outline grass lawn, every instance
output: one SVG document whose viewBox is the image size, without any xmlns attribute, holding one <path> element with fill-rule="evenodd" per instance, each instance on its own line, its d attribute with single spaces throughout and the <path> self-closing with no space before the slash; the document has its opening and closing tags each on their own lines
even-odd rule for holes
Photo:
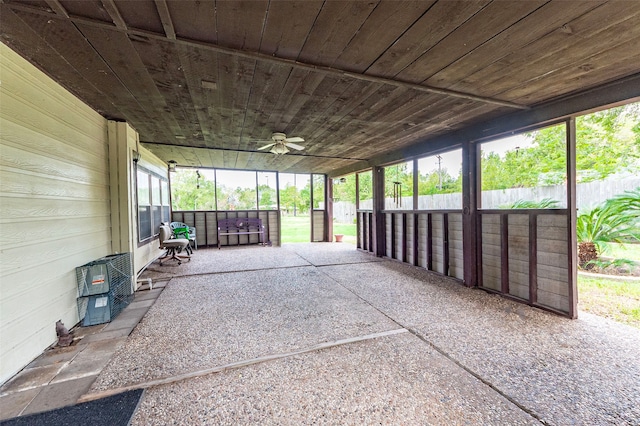
<svg viewBox="0 0 640 426">
<path fill-rule="evenodd" d="M 356 244 L 356 224 L 348 224 L 333 222 L 333 231 L 334 235 L 336 234 L 340 234 L 344 235 L 343 242 L 352 244 Z"/>
<path fill-rule="evenodd" d="M 640 328 L 640 281 L 626 281 L 610 280 L 603 278 L 598 278 L 587 277 L 578 275 L 578 305 L 579 309 L 590 313 L 608 318 L 635 327 Z"/>
<path fill-rule="evenodd" d="M 607 257 L 612 257 L 618 259 L 627 259 L 636 261 L 640 263 L 640 244 L 624 244 L 624 245 L 612 243 L 608 245 L 608 249 L 603 255 Z"/>
<path fill-rule="evenodd" d="M 281 237 L 283 243 L 310 242 L 310 234 L 311 230 L 310 223 L 310 216 L 289 216 L 281 215 Z"/>
<path fill-rule="evenodd" d="M 283 216 L 281 217 L 282 233 L 282 242 L 287 243 L 306 242 L 310 242 L 310 220 L 309 216 Z M 334 234 L 340 234 L 344 235 L 343 242 L 355 244 L 356 242 L 356 224 L 348 224 L 334 223 Z"/>
</svg>

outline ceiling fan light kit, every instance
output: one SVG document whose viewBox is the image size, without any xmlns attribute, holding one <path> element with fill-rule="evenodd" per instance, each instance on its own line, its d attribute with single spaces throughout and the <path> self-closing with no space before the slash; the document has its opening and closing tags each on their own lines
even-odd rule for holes
<svg viewBox="0 0 640 426">
<path fill-rule="evenodd" d="M 284 144 L 278 143 L 274 145 L 270 151 L 272 153 L 277 154 L 275 155 L 285 154 L 289 152 L 290 151 Z"/>
<path fill-rule="evenodd" d="M 304 142 L 304 139 L 300 137 L 293 137 L 287 138 L 286 134 L 277 132 L 270 135 L 273 142 L 259 148 L 257 150 L 265 150 L 271 148 L 269 152 L 273 153 L 277 155 L 285 154 L 291 151 L 289 148 L 296 150 L 303 150 L 304 146 L 299 145 L 294 142 Z"/>
</svg>

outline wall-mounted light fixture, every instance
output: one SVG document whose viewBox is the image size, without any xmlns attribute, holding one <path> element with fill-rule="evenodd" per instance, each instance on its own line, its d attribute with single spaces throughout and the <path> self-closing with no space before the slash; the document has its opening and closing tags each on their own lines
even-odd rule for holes
<svg viewBox="0 0 640 426">
<path fill-rule="evenodd" d="M 169 160 L 168 163 L 168 171 L 171 172 L 175 172 L 176 170 L 177 162 L 173 160 Z"/>
<path fill-rule="evenodd" d="M 141 154 L 137 151 L 133 151 L 132 154 L 132 161 L 136 164 L 140 161 L 141 157 Z"/>
</svg>

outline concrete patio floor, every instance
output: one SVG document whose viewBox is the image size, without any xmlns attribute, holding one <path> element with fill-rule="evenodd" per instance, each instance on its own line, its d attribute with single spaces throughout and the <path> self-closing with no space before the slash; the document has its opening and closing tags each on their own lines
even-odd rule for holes
<svg viewBox="0 0 640 426">
<path fill-rule="evenodd" d="M 318 243 L 263 247 L 200 249 L 183 265 L 150 265 L 142 276 L 153 278 L 154 290 L 137 292 L 134 302 L 109 324 L 77 330 L 84 336 L 75 347 L 47 352 L 0 389 L 0 419 L 42 411 L 132 388 L 146 389 L 132 424 L 486 424 L 640 424 L 640 330 L 585 313 L 577 320 L 570 320 L 461 285 L 457 281 L 427 271 L 365 254 L 348 244 Z"/>
</svg>

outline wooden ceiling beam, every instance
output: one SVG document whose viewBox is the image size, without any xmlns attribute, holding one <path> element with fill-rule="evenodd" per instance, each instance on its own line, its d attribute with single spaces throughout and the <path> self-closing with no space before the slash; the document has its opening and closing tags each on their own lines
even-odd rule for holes
<svg viewBox="0 0 640 426">
<path fill-rule="evenodd" d="M 252 51 L 248 51 L 215 45 L 210 43 L 176 37 L 172 39 L 166 35 L 134 28 L 129 28 L 120 14 L 113 0 L 101 0 L 116 26 L 117 30 L 126 32 L 126 34 L 151 39 L 167 41 L 252 60 L 257 60 L 330 75 L 344 77 L 380 84 L 387 84 L 423 92 L 471 100 L 521 110 L 529 110 L 529 106 L 493 98 L 452 90 L 446 89 L 366 74 L 352 72 L 337 68 L 311 64 Z M 28 8 L 34 13 L 47 13 L 50 17 L 67 20 L 114 30 L 113 26 L 105 22 L 71 16 L 67 18 L 53 13 L 45 12 L 36 8 L 21 6 L 23 10 Z M 13 3 L 9 3 L 9 7 L 16 7 Z M 167 8 L 167 17 L 170 21 Z"/>
<path fill-rule="evenodd" d="M 53 10 L 56 14 L 69 19 L 69 15 L 67 11 L 58 0 L 46 0 L 47 5 Z"/>
<path fill-rule="evenodd" d="M 572 95 L 566 96 L 537 106 L 527 111 L 518 111 L 505 116 L 489 120 L 432 138 L 426 138 L 402 149 L 378 155 L 370 159 L 368 163 L 356 164 L 334 170 L 328 173 L 329 177 L 341 176 L 362 170 L 372 166 L 378 166 L 451 150 L 461 146 L 465 142 L 479 143 L 525 131 L 541 126 L 553 124 L 574 116 L 587 114 L 592 112 L 630 103 L 640 101 L 640 73 Z"/>
<path fill-rule="evenodd" d="M 122 31 L 128 31 L 128 28 L 115 3 L 114 0 L 102 0 L 102 3 L 107 13 L 108 13 L 116 27 L 118 29 Z M 75 18 L 69 16 L 70 21 L 74 21 Z M 111 28 L 110 25 L 106 27 Z"/>
<path fill-rule="evenodd" d="M 234 56 L 274 63 L 323 74 L 350 78 L 380 84 L 386 84 L 410 89 L 422 92 L 430 93 L 482 102 L 516 109 L 525 110 L 529 109 L 528 106 L 492 98 L 479 96 L 467 93 L 417 84 L 399 80 L 351 72 L 344 70 L 330 67 L 311 64 L 289 59 L 266 55 L 258 52 L 251 52 L 235 49 L 189 40 L 177 38 L 175 42 L 181 44 L 186 44 Z"/>
<path fill-rule="evenodd" d="M 230 152 L 238 153 L 237 152 L 256 154 L 268 154 L 275 157 L 277 156 L 267 151 L 244 150 L 242 149 L 222 148 L 211 148 L 204 146 L 193 146 L 179 145 L 162 142 L 158 142 L 140 141 L 141 145 L 149 148 L 154 147 L 166 147 L 176 149 L 206 149 L 211 151 Z M 326 159 L 357 161 L 366 161 L 365 159 L 361 158 L 330 155 L 319 155 L 303 153 L 296 153 L 292 151 L 286 156 L 300 157 L 304 157 Z M 184 165 L 179 163 L 178 166 L 182 166 Z"/>
<path fill-rule="evenodd" d="M 175 30 L 166 1 L 167 0 L 154 0 L 159 15 L 165 32 L 166 37 L 171 40 L 176 40 L 176 34 Z"/>
</svg>

